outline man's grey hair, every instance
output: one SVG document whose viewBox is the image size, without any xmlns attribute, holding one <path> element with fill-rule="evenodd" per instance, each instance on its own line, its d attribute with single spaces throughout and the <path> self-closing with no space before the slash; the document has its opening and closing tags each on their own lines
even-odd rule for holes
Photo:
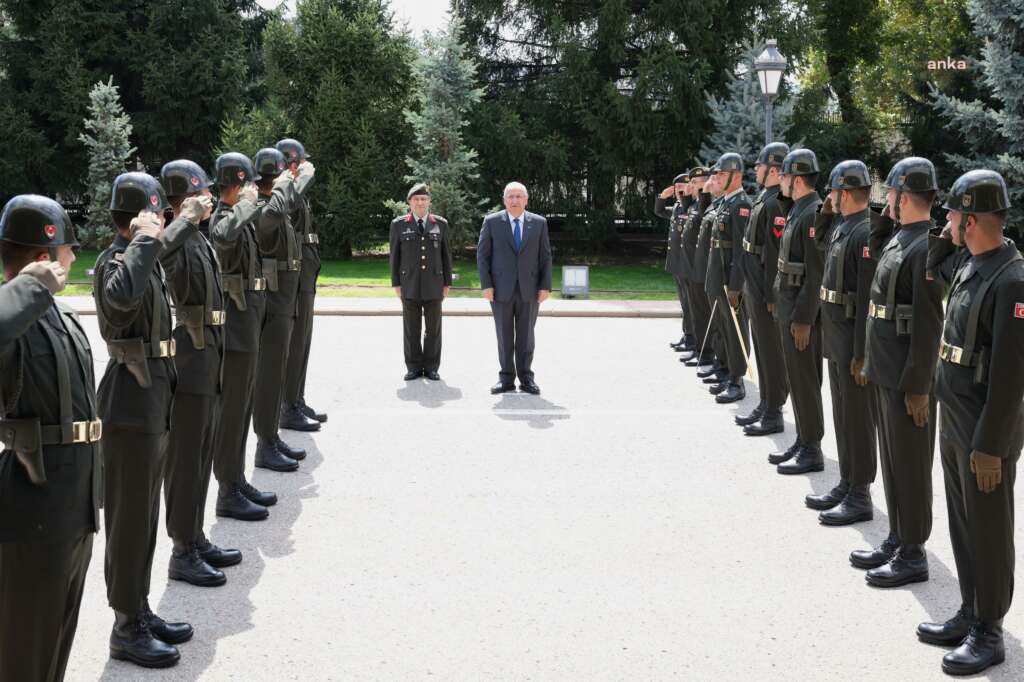
<svg viewBox="0 0 1024 682">
<path fill-rule="evenodd" d="M 515 190 L 519 190 L 523 192 L 527 197 L 529 196 L 527 188 L 522 183 L 513 181 L 507 184 L 504 189 L 503 194 L 503 198 L 508 196 L 509 192 Z"/>
</svg>

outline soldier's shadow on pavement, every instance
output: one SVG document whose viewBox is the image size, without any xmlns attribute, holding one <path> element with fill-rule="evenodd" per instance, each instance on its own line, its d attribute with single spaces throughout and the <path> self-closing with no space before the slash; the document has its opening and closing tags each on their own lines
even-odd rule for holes
<svg viewBox="0 0 1024 682">
<path fill-rule="evenodd" d="M 553 427 L 556 421 L 569 419 L 571 415 L 567 408 L 557 405 L 541 397 L 520 392 L 502 394 L 502 398 L 493 408 L 494 413 L 503 420 L 514 421 L 525 421 L 531 428 L 542 429 L 548 429 Z"/>
<path fill-rule="evenodd" d="M 422 407 L 434 409 L 443 407 L 446 402 L 462 400 L 463 395 L 461 389 L 457 387 L 449 386 L 445 380 L 433 381 L 422 379 L 407 382 L 395 392 L 399 400 L 409 402 L 418 402 Z"/>
</svg>

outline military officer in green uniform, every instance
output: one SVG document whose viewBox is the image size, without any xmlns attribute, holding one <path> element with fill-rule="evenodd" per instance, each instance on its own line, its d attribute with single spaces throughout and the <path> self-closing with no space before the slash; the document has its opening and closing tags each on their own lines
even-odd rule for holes
<svg viewBox="0 0 1024 682">
<path fill-rule="evenodd" d="M 389 232 L 391 281 L 396 293 L 402 299 L 406 373 L 403 379 L 410 381 L 422 376 L 432 381 L 439 381 L 442 338 L 442 302 L 447 296 L 452 283 L 452 259 L 448 236 L 448 224 L 446 220 L 429 212 L 431 197 L 429 187 L 420 182 L 410 189 L 406 197 L 411 212 L 392 221 Z"/>
<path fill-rule="evenodd" d="M 722 195 L 716 174 L 709 168 L 703 188 L 710 201 L 702 215 L 697 240 L 695 255 L 695 280 L 699 283 L 700 293 L 704 300 L 708 311 L 708 324 L 702 342 L 702 352 L 707 355 L 710 348 L 711 365 L 697 371 L 697 377 L 717 392 L 724 390 L 729 374 L 725 349 L 720 327 L 716 299 L 708 293 L 708 279 L 712 256 L 717 256 L 712 244 L 717 228 L 718 215 L 722 204 Z"/>
<path fill-rule="evenodd" d="M 693 328 L 693 318 L 686 283 L 691 273 L 682 246 L 682 234 L 692 199 L 688 174 L 684 173 L 675 177 L 671 186 L 666 188 L 656 197 L 654 211 L 656 216 L 669 220 L 669 227 L 665 266 L 665 271 L 672 275 L 675 282 L 682 315 L 682 335 L 678 341 L 670 343 L 670 347 L 679 352 L 694 351 L 696 334 Z M 674 204 L 670 211 L 666 206 L 668 199 L 674 199 Z"/>
<path fill-rule="evenodd" d="M 709 344 L 702 350 L 711 318 L 711 310 L 704 289 L 707 266 L 706 251 L 698 257 L 698 245 L 703 218 L 712 201 L 712 196 L 703 189 L 708 179 L 708 169 L 698 165 L 687 172 L 690 178 L 689 189 L 693 200 L 686 213 L 681 240 L 681 249 L 690 272 L 689 276 L 684 279 L 695 334 L 694 347 L 691 351 L 680 357 L 680 361 L 689 366 L 711 365 L 713 353 Z"/>
<path fill-rule="evenodd" d="M 957 179 L 945 203 L 949 222 L 943 238 L 932 244 L 955 260 L 952 245 L 965 248 L 971 258 L 955 272 L 948 301 L 936 379 L 936 392 L 940 406 L 940 447 L 952 545 L 960 585 L 961 607 L 946 623 L 922 623 L 917 632 L 921 641 L 955 648 L 943 657 L 942 670 L 954 675 L 975 675 L 1005 660 L 1002 621 L 1011 604 L 1014 584 L 1014 490 L 1016 467 L 1024 442 L 1024 263 L 1014 243 L 1002 235 L 1010 203 L 1004 178 L 992 170 L 973 170 Z"/>
<path fill-rule="evenodd" d="M 87 569 L 92 555 L 93 534 L 98 530 L 102 469 L 98 444 L 102 426 L 97 413 L 91 347 L 75 312 L 53 298 L 65 286 L 77 243 L 72 224 L 65 210 L 50 198 L 25 194 L 9 200 L 0 219 L 0 255 L 6 284 L 0 285 L 0 481 L 0 633 L 0 680 L 62 681 L 76 630 Z"/>
<path fill-rule="evenodd" d="M 152 612 L 148 600 L 152 565 L 159 521 L 159 505 L 177 376 L 173 359 L 175 352 L 170 307 L 159 257 L 163 250 L 164 210 L 169 208 L 162 186 L 146 173 L 124 173 L 113 182 L 110 208 L 117 233 L 111 246 L 100 254 L 95 266 L 93 287 L 98 325 L 110 358 L 97 392 L 98 414 L 104 423 L 101 442 L 104 470 L 104 525 L 106 533 L 105 572 L 108 602 L 115 613 L 115 622 L 110 638 L 110 656 L 146 667 L 166 667 L 176 664 L 181 654 L 174 645 L 192 638 L 193 628 L 185 623 L 167 623 Z"/>
</svg>

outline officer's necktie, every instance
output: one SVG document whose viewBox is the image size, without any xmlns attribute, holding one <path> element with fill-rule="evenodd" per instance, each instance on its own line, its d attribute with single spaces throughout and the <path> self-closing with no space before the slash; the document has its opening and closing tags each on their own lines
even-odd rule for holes
<svg viewBox="0 0 1024 682">
<path fill-rule="evenodd" d="M 420 235 L 424 235 L 424 226 L 423 219 L 418 219 L 417 222 L 419 230 Z"/>
<path fill-rule="evenodd" d="M 521 250 L 522 242 L 521 226 L 519 218 L 515 218 L 513 222 L 514 228 L 514 241 L 517 252 Z"/>
</svg>

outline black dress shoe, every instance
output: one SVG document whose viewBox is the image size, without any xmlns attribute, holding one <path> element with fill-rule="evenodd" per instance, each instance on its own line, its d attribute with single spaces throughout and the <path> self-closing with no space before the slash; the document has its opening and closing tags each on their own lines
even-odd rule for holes
<svg viewBox="0 0 1024 682">
<path fill-rule="evenodd" d="M 783 432 L 785 427 L 781 409 L 777 410 L 767 410 L 759 422 L 747 425 L 743 429 L 745 435 L 755 437 L 770 435 Z"/>
<path fill-rule="evenodd" d="M 441 378 L 438 372 L 434 370 L 428 370 L 424 372 L 424 376 L 431 381 L 440 381 Z"/>
<path fill-rule="evenodd" d="M 958 647 L 943 657 L 942 668 L 947 674 L 961 676 L 978 674 L 991 667 L 1005 661 L 1005 647 L 1003 639 L 1002 620 L 992 623 L 976 623 L 971 626 L 966 637 Z"/>
<path fill-rule="evenodd" d="M 873 520 L 873 506 L 868 485 L 853 485 L 840 504 L 830 510 L 822 512 L 819 516 L 820 524 L 828 526 L 845 526 L 861 522 Z"/>
<path fill-rule="evenodd" d="M 495 395 L 515 391 L 515 383 L 506 383 L 500 382 L 490 387 L 490 394 Z"/>
<path fill-rule="evenodd" d="M 274 506 L 278 501 L 277 494 L 270 492 L 260 491 L 249 483 L 243 476 L 239 484 L 240 491 L 243 495 L 256 504 L 266 507 Z"/>
<path fill-rule="evenodd" d="M 197 548 L 202 559 L 215 568 L 223 568 L 233 566 L 242 562 L 243 557 L 241 552 L 236 549 L 222 549 L 205 538 L 197 544 Z"/>
<path fill-rule="evenodd" d="M 725 390 L 716 396 L 715 401 L 720 404 L 727 404 L 737 402 L 744 399 L 746 396 L 745 387 L 741 379 L 734 381 L 730 381 Z"/>
<path fill-rule="evenodd" d="M 538 385 L 532 381 L 528 381 L 530 382 L 520 383 L 519 389 L 522 391 L 532 395 L 539 395 L 541 391 Z"/>
<path fill-rule="evenodd" d="M 411 381 L 417 379 L 423 375 L 423 370 L 409 370 L 404 376 L 404 381 Z"/>
<path fill-rule="evenodd" d="M 677 341 L 669 343 L 670 348 L 675 349 L 685 344 L 687 340 L 685 334 Z"/>
<path fill-rule="evenodd" d="M 749 413 L 745 415 L 738 415 L 734 417 L 735 424 L 739 426 L 747 426 L 760 421 L 765 411 L 765 405 L 762 401 Z"/>
<path fill-rule="evenodd" d="M 730 376 L 727 370 L 721 369 L 714 372 L 714 373 L 703 378 L 702 380 L 704 384 L 718 384 L 729 380 Z"/>
<path fill-rule="evenodd" d="M 299 461 L 306 458 L 306 451 L 303 449 L 291 446 L 286 443 L 278 436 L 275 439 L 274 445 L 280 453 L 294 460 Z"/>
<path fill-rule="evenodd" d="M 189 623 L 181 622 L 167 622 L 152 612 L 147 598 L 143 605 L 143 609 L 140 618 L 144 619 L 154 637 L 167 644 L 175 645 L 183 643 L 191 639 L 194 634 L 193 628 Z"/>
<path fill-rule="evenodd" d="M 322 423 L 326 423 L 328 421 L 328 417 L 326 413 L 318 412 L 313 408 L 307 405 L 304 401 L 304 399 L 300 399 L 298 402 L 303 413 L 308 417 Z"/>
<path fill-rule="evenodd" d="M 717 396 L 723 393 L 729 388 L 730 382 L 726 380 L 713 385 L 709 386 L 708 391 L 713 395 Z"/>
<path fill-rule="evenodd" d="M 698 378 L 703 379 L 711 376 L 715 374 L 722 369 L 716 364 L 711 364 L 707 369 L 703 369 L 699 370 L 696 374 Z"/>
<path fill-rule="evenodd" d="M 777 472 L 782 475 L 799 475 L 814 472 L 819 472 L 824 470 L 824 459 L 823 454 L 818 444 L 810 445 L 805 444 L 796 454 L 792 460 L 779 464 L 777 468 Z"/>
<path fill-rule="evenodd" d="M 223 487 L 219 490 L 216 505 L 216 515 L 219 517 L 232 518 L 245 521 L 258 521 L 265 520 L 269 515 L 268 509 L 264 506 L 257 505 L 242 493 L 239 486 L 236 484 L 231 486 Z"/>
<path fill-rule="evenodd" d="M 697 350 L 690 350 L 692 351 L 687 351 L 679 357 L 679 361 L 684 363 L 692 359 L 697 357 Z"/>
<path fill-rule="evenodd" d="M 887 564 L 867 571 L 866 580 L 869 585 L 881 588 L 894 588 L 913 583 L 928 581 L 929 575 L 927 556 L 922 545 L 911 545 L 903 544 Z"/>
<path fill-rule="evenodd" d="M 224 573 L 207 563 L 200 555 L 197 548 L 194 544 L 181 551 L 173 550 L 169 564 L 168 575 L 171 580 L 183 581 L 199 587 L 214 587 L 224 585 L 227 581 Z"/>
<path fill-rule="evenodd" d="M 768 462 L 773 465 L 777 465 L 781 463 L 786 462 L 793 458 L 803 445 L 798 438 L 787 450 L 769 454 L 768 458 Z"/>
<path fill-rule="evenodd" d="M 115 623 L 109 639 L 109 652 L 112 659 L 127 661 L 145 668 L 165 668 L 173 666 L 180 660 L 180 654 L 177 648 L 155 637 L 141 614 L 130 615 L 115 611 Z"/>
<path fill-rule="evenodd" d="M 321 427 L 321 423 L 307 416 L 296 402 L 283 406 L 280 417 L 280 427 L 289 430 L 305 432 L 312 432 L 319 431 Z"/>
<path fill-rule="evenodd" d="M 894 533 L 891 533 L 882 543 L 879 547 L 868 550 L 856 550 L 850 553 L 850 562 L 854 567 L 862 569 L 873 569 L 884 565 L 890 561 L 895 554 L 901 543 Z"/>
<path fill-rule="evenodd" d="M 919 624 L 917 631 L 918 639 L 922 642 L 939 646 L 957 646 L 967 637 L 970 627 L 977 622 L 970 608 L 962 606 L 953 617 L 943 623 L 935 623 L 927 622 Z"/>
<path fill-rule="evenodd" d="M 819 511 L 831 509 L 841 503 L 850 489 L 850 483 L 842 478 L 839 483 L 825 494 L 819 495 L 810 494 L 805 497 L 805 504 L 808 508 Z"/>
<path fill-rule="evenodd" d="M 255 455 L 255 466 L 259 468 L 264 468 L 279 472 L 294 472 L 300 467 L 297 461 L 285 455 L 278 450 L 274 443 L 270 443 L 258 442 Z"/>
<path fill-rule="evenodd" d="M 709 365 L 708 359 L 695 356 L 688 358 L 680 358 L 679 361 L 683 363 L 688 367 L 697 367 Z"/>
</svg>

